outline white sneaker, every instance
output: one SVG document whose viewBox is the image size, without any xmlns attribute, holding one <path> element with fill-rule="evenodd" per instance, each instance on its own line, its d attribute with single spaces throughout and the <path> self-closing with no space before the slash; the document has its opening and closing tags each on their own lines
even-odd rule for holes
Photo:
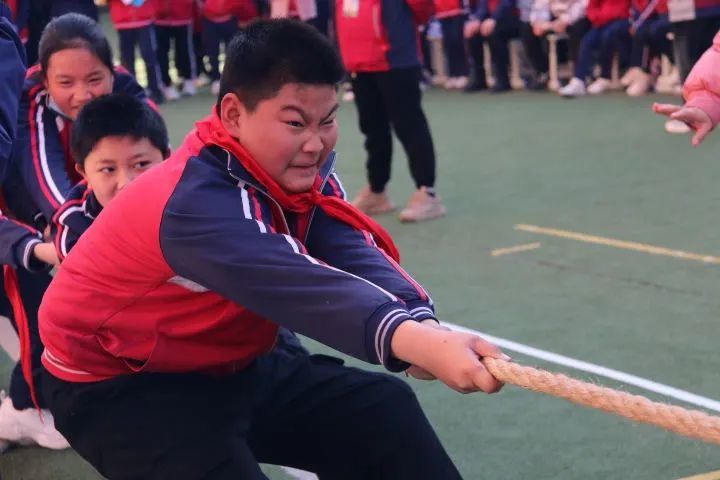
<svg viewBox="0 0 720 480">
<path fill-rule="evenodd" d="M 180 98 L 180 94 L 176 88 L 172 85 L 168 86 L 162 88 L 164 96 L 167 101 L 174 101 L 179 99 Z"/>
<path fill-rule="evenodd" d="M 214 81 L 213 81 L 211 85 L 211 91 L 212 95 L 217 96 L 219 95 L 220 91 L 220 81 L 218 80 Z"/>
<path fill-rule="evenodd" d="M 626 92 L 628 96 L 634 97 L 641 96 L 647 93 L 651 86 L 652 82 L 652 77 L 648 74 L 643 71 L 637 74 L 631 84 L 627 87 Z"/>
<path fill-rule="evenodd" d="M 674 134 L 686 134 L 690 133 L 691 129 L 686 123 L 679 120 L 672 119 L 665 122 L 665 129 L 667 133 Z"/>
<path fill-rule="evenodd" d="M 42 421 L 37 410 L 33 408 L 22 410 L 18 410 L 14 408 L 12 401 L 9 397 L 5 397 L 3 392 L 0 396 L 3 400 L 0 404 L 0 437 L 4 442 L 25 445 L 31 445 L 36 444 L 46 448 L 58 450 L 69 448 L 69 442 L 55 429 L 53 415 L 47 410 L 42 410 Z"/>
<path fill-rule="evenodd" d="M 456 77 L 448 77 L 445 81 L 443 85 L 444 89 L 451 90 L 457 88 L 456 85 Z"/>
<path fill-rule="evenodd" d="M 558 90 L 558 92 L 561 96 L 570 98 L 579 96 L 583 96 L 587 93 L 586 90 L 585 83 L 580 79 L 576 77 L 573 77 L 568 84 Z"/>
<path fill-rule="evenodd" d="M 404 209 L 399 213 L 399 217 L 402 222 L 417 222 L 431 220 L 446 215 L 446 209 L 439 195 L 425 187 L 421 187 L 412 195 Z"/>
<path fill-rule="evenodd" d="M 631 85 L 638 77 L 645 73 L 641 68 L 637 67 L 630 67 L 626 72 L 621 79 L 620 83 L 623 87 L 627 87 Z"/>
<path fill-rule="evenodd" d="M 182 96 L 195 96 L 197 92 L 196 81 L 194 80 L 184 80 L 183 85 L 181 92 L 180 92 Z"/>
<path fill-rule="evenodd" d="M 610 88 L 611 82 L 609 79 L 602 78 L 598 78 L 587 87 L 587 93 L 591 95 L 598 95 L 603 93 Z"/>
</svg>

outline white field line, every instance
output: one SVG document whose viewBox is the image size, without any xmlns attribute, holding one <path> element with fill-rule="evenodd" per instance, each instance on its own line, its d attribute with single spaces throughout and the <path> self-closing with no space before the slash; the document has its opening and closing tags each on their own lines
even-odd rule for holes
<svg viewBox="0 0 720 480">
<path fill-rule="evenodd" d="M 652 392 L 679 400 L 683 402 L 715 411 L 720 413 L 720 401 L 715 400 L 647 379 L 616 370 L 533 347 L 464 327 L 444 322 L 442 323 L 454 330 L 479 335 L 502 348 L 508 350 L 556 364 L 608 378 Z"/>
</svg>

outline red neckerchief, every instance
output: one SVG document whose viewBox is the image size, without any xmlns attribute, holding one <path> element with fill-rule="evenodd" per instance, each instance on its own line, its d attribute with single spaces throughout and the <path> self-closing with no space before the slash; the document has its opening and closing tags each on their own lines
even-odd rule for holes
<svg viewBox="0 0 720 480">
<path fill-rule="evenodd" d="M 297 193 L 288 193 L 274 180 L 270 176 L 239 142 L 233 138 L 225 128 L 217 114 L 213 113 L 196 124 L 196 133 L 201 142 L 206 145 L 214 144 L 230 152 L 241 164 L 268 192 L 285 210 L 300 214 L 308 213 L 313 207 L 318 206 L 329 216 L 347 224 L 356 229 L 369 232 L 374 238 L 377 244 L 381 248 L 396 261 L 400 261 L 399 252 L 390 235 L 382 226 L 348 202 L 335 196 L 326 196 L 316 189 L 321 181 L 319 175 L 314 188 L 307 192 Z"/>
</svg>

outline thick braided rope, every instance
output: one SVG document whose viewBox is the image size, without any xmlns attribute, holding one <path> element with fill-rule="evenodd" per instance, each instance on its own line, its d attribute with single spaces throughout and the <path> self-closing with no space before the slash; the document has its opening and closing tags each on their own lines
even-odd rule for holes
<svg viewBox="0 0 720 480">
<path fill-rule="evenodd" d="M 639 422 L 654 425 L 691 438 L 702 440 L 706 442 L 720 444 L 720 418 L 697 410 L 689 410 L 681 407 L 654 402 L 642 396 L 634 395 L 570 378 L 564 375 L 549 372 L 511 362 L 485 357 L 483 361 L 489 372 L 499 380 L 538 392 L 565 399 L 577 404 L 615 414 Z"/>
</svg>

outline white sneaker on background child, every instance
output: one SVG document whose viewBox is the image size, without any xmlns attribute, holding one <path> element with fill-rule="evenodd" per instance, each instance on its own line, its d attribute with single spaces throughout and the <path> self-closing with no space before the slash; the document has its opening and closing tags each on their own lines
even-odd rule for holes
<svg viewBox="0 0 720 480">
<path fill-rule="evenodd" d="M 587 93 L 591 95 L 597 95 L 601 94 L 605 92 L 609 89 L 611 85 L 611 80 L 603 78 L 598 78 L 590 84 L 587 88 Z"/>
<path fill-rule="evenodd" d="M 646 73 L 639 67 L 630 67 L 626 72 L 621 79 L 620 83 L 623 87 L 627 87 L 631 85 L 640 75 Z"/>
<path fill-rule="evenodd" d="M 169 86 L 163 87 L 163 94 L 166 100 L 169 101 L 174 101 L 179 99 L 180 98 L 180 94 L 176 88 L 175 86 L 171 85 Z"/>
<path fill-rule="evenodd" d="M 8 444 L 32 445 L 36 444 L 49 449 L 60 450 L 69 448 L 69 442 L 55 429 L 53 415 L 47 410 L 42 410 L 42 420 L 37 410 L 33 408 L 21 410 L 16 410 L 11 400 L 4 392 L 0 392 L 1 401 L 0 406 L 0 438 L 7 448 Z"/>
<path fill-rule="evenodd" d="M 369 186 L 365 186 L 358 194 L 352 202 L 354 206 L 363 212 L 369 215 L 375 215 L 389 212 L 395 209 L 396 207 L 386 192 L 378 193 L 372 191 Z"/>
<path fill-rule="evenodd" d="M 415 222 L 431 220 L 446 215 L 446 209 L 439 195 L 433 189 L 423 186 L 414 193 L 409 200 L 407 206 L 399 213 L 399 219 L 403 222 Z"/>
<path fill-rule="evenodd" d="M 183 85 L 181 92 L 180 92 L 182 96 L 195 96 L 197 92 L 196 81 L 197 80 L 184 80 Z"/>
<path fill-rule="evenodd" d="M 558 92 L 561 96 L 570 98 L 579 96 L 583 96 L 587 93 L 584 81 L 576 77 L 573 77 L 568 84 L 558 90 Z"/>
<path fill-rule="evenodd" d="M 641 73 L 636 74 L 633 80 L 627 88 L 626 91 L 627 95 L 633 97 L 641 96 L 647 93 L 650 88 L 652 84 L 652 76 L 642 70 Z"/>
<path fill-rule="evenodd" d="M 212 95 L 216 96 L 219 95 L 220 91 L 220 81 L 218 80 L 216 80 L 212 82 L 211 87 L 211 91 Z"/>
</svg>

